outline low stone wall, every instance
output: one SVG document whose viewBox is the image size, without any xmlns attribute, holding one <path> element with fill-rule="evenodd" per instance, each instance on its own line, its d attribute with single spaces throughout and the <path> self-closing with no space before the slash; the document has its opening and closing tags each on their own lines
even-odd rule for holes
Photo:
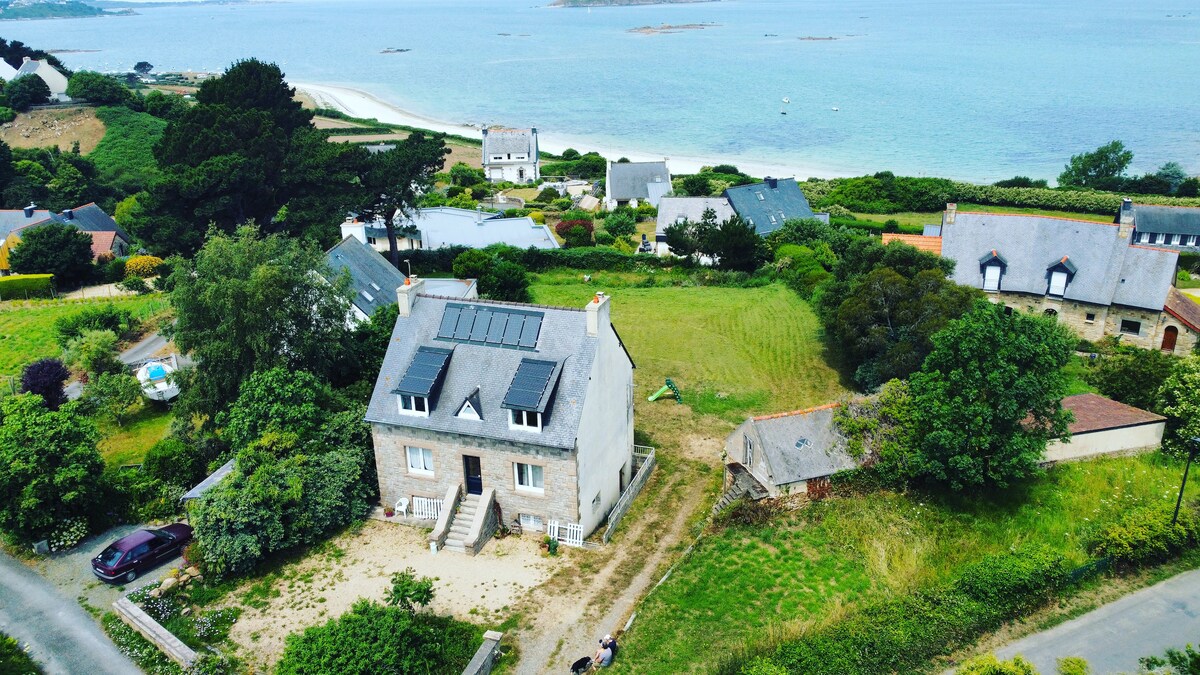
<svg viewBox="0 0 1200 675">
<path fill-rule="evenodd" d="M 499 647 L 503 634 L 495 631 L 485 631 L 483 638 L 483 643 L 461 675 L 489 675 L 500 653 Z"/>
<path fill-rule="evenodd" d="M 124 597 L 113 603 L 114 610 L 121 620 L 139 633 L 175 662 L 185 669 L 192 667 L 198 658 L 197 653 L 181 641 L 131 601 Z"/>
</svg>

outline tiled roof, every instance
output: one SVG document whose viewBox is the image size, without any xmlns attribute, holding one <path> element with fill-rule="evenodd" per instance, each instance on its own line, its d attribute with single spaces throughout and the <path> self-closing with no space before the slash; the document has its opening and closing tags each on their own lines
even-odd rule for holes
<svg viewBox="0 0 1200 675">
<path fill-rule="evenodd" d="M 786 220 L 814 218 L 814 214 L 798 185 L 793 178 L 768 178 L 764 182 L 727 188 L 724 194 L 739 217 L 754 226 L 757 233 L 764 236 L 781 228 Z"/>
<path fill-rule="evenodd" d="M 846 451 L 845 439 L 839 433 L 834 422 L 834 410 L 840 405 L 835 403 L 798 411 L 753 417 L 750 421 L 759 437 L 762 452 L 769 466 L 772 479 L 778 485 L 827 476 L 837 472 L 857 467 L 857 463 Z"/>
<path fill-rule="evenodd" d="M 1076 434 L 1141 425 L 1163 421 L 1165 418 L 1154 413 L 1121 403 L 1096 394 L 1087 393 L 1065 397 L 1062 401 L 1062 406 L 1074 415 L 1075 421 L 1070 424 L 1069 430 L 1072 434 Z"/>
<path fill-rule="evenodd" d="M 419 294 L 410 315 L 398 317 L 366 416 L 369 422 L 568 450 L 575 448 L 587 388 L 599 343 L 598 339 L 587 335 L 586 312 L 575 309 L 473 300 L 466 301 Z M 476 308 L 541 313 L 542 323 L 534 348 L 526 350 L 469 342 L 447 342 L 437 337 L 447 304 L 461 306 L 464 302 Z M 509 428 L 509 413 L 501 407 L 522 359 L 530 358 L 560 363 L 562 368 L 540 433 Z M 402 415 L 398 409 L 397 396 L 392 393 L 411 362 L 416 351 L 420 346 L 443 347 L 452 345 L 455 352 L 448 365 L 441 391 L 432 404 L 429 417 Z M 463 401 L 477 389 L 483 421 L 455 417 Z"/>
<path fill-rule="evenodd" d="M 100 254 L 113 251 L 115 241 L 117 236 L 116 232 L 88 232 L 92 240 L 92 248 L 93 258 L 98 257 Z"/>
<path fill-rule="evenodd" d="M 942 240 L 940 236 L 933 236 L 893 233 L 882 233 L 882 243 L 886 245 L 894 240 L 914 247 L 920 250 L 936 254 L 941 256 L 942 250 Z"/>
<path fill-rule="evenodd" d="M 1200 207 L 1157 206 L 1138 204 L 1133 205 L 1135 227 L 1139 232 L 1154 233 L 1179 234 L 1200 235 Z"/>
<path fill-rule="evenodd" d="M 1200 332 L 1200 305 L 1193 299 L 1180 291 L 1174 287 L 1169 290 L 1164 310 L 1195 331 Z"/>
<path fill-rule="evenodd" d="M 700 221 L 706 209 L 713 209 L 717 223 L 724 222 L 735 214 L 728 200 L 723 197 L 663 197 L 658 205 L 656 234 L 664 234 L 667 227 L 685 219 L 694 223 Z"/>
<path fill-rule="evenodd" d="M 994 250 L 1008 262 L 1000 278 L 1000 291 L 1047 295 L 1050 267 L 1066 255 L 1077 270 L 1068 281 L 1064 299 L 1106 306 L 1116 304 L 1162 312 L 1173 278 L 1178 254 L 1172 251 L 1130 245 L 1129 239 L 1120 237 L 1118 225 L 1029 215 L 958 212 L 953 223 L 944 224 L 942 230 L 942 255 L 957 262 L 951 279 L 961 284 L 981 288 L 983 284 L 982 256 Z"/>
<path fill-rule="evenodd" d="M 615 200 L 650 199 L 649 184 L 654 183 L 664 184 L 666 188 L 664 192 L 670 190 L 671 180 L 670 174 L 665 162 L 609 162 L 607 182 L 605 190 L 608 197 Z"/>
</svg>

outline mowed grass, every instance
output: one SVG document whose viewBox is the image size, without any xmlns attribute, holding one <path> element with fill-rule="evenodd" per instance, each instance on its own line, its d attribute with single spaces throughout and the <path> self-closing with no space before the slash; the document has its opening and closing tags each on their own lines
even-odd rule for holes
<svg viewBox="0 0 1200 675">
<path fill-rule="evenodd" d="M 582 283 L 582 273 L 539 275 L 530 289 L 536 303 L 582 308 L 598 290 L 611 294 L 611 318 L 636 366 L 634 373 L 638 412 L 664 403 L 647 404 L 645 398 L 660 388 L 668 376 L 680 387 L 684 403 L 699 415 L 713 415 L 732 423 L 748 415 L 797 409 L 830 402 L 848 393 L 840 386 L 837 372 L 825 363 L 820 324 L 808 304 L 781 284 L 751 289 L 716 287 L 633 287 L 632 278 L 644 279 L 646 275 L 593 274 L 592 283 Z"/>
<path fill-rule="evenodd" d="M 144 296 L 134 296 L 101 300 L 57 301 L 20 301 L 0 302 L 0 375 L 19 375 L 24 365 L 41 358 L 58 356 L 61 350 L 55 341 L 54 324 L 57 319 L 75 313 L 90 305 L 112 303 L 131 310 L 136 318 L 143 319 L 167 308 L 168 303 L 165 297 L 156 294 Z"/>
<path fill-rule="evenodd" d="M 141 463 L 150 448 L 168 435 L 172 418 L 171 412 L 159 404 L 143 399 L 120 426 L 108 419 L 99 420 L 98 425 L 102 438 L 98 446 L 102 456 L 108 466 L 118 466 Z"/>
<path fill-rule="evenodd" d="M 1087 561 L 1087 542 L 1100 524 L 1111 521 L 1130 508 L 1156 502 L 1174 503 L 1182 467 L 1181 463 L 1157 454 L 1066 464 L 1050 469 L 1045 476 L 993 498 L 879 492 L 816 502 L 760 527 L 737 526 L 708 532 L 662 585 L 642 603 L 632 630 L 624 638 L 617 671 L 654 673 L 707 672 L 730 654 L 794 635 L 805 626 L 833 619 L 854 605 L 952 579 L 965 565 L 1023 543 L 1044 543 L 1078 564 Z M 1200 496 L 1200 488 L 1192 484 L 1187 492 L 1190 500 Z"/>
</svg>

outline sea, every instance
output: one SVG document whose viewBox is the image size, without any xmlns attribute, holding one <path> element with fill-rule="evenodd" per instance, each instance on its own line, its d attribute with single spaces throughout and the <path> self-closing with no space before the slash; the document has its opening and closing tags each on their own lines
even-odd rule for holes
<svg viewBox="0 0 1200 675">
<path fill-rule="evenodd" d="M 138 61 L 150 61 L 158 71 L 220 71 L 237 60 L 252 57 L 279 63 L 290 80 L 356 87 L 410 112 L 449 122 L 527 127 L 601 148 L 631 148 L 643 154 L 688 156 L 799 167 L 814 175 L 856 175 L 889 169 L 899 175 L 942 176 L 980 182 L 1022 175 L 1053 180 L 1070 156 L 1119 138 L 1135 155 L 1132 172 L 1152 172 L 1165 161 L 1179 161 L 1190 173 L 1200 173 L 1200 2 L 1187 0 L 750 0 L 586 8 L 550 8 L 541 0 L 296 0 L 221 4 L 138 5 L 134 16 L 1 22 L 0 36 L 59 53 L 69 68 L 127 72 Z"/>
</svg>

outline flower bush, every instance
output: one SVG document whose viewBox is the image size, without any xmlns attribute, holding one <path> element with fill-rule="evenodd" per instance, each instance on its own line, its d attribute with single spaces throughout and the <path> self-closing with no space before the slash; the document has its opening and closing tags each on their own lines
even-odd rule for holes
<svg viewBox="0 0 1200 675">
<path fill-rule="evenodd" d="M 79 517 L 64 521 L 50 536 L 49 541 L 50 551 L 55 552 L 63 551 L 74 547 L 88 535 L 88 527 L 86 519 Z"/>
<path fill-rule="evenodd" d="M 156 256 L 147 255 L 131 256 L 125 263 L 126 278 L 133 277 L 148 278 L 157 275 L 163 263 L 162 259 Z"/>
</svg>

